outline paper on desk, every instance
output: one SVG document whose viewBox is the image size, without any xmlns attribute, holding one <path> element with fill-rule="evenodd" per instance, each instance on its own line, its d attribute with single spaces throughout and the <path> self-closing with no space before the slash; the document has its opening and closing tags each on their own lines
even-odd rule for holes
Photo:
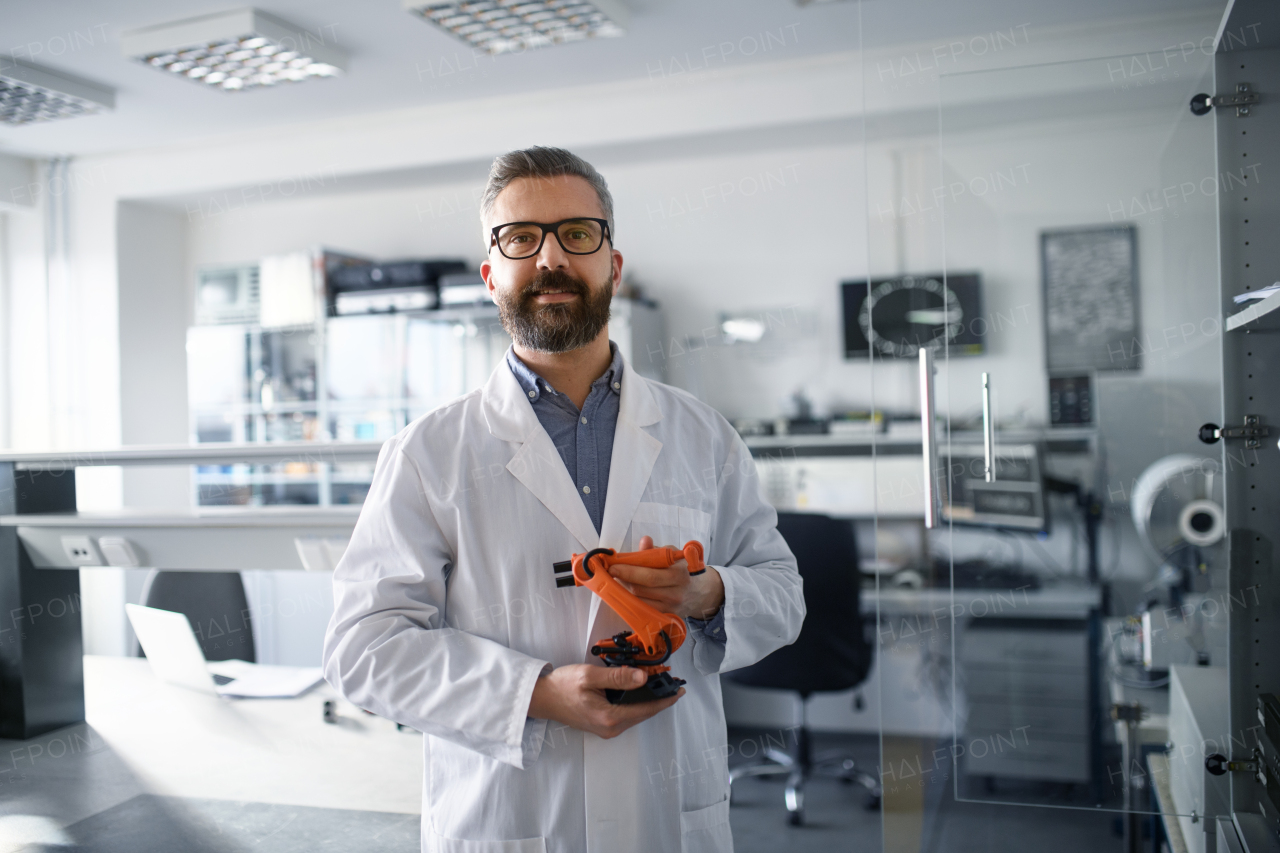
<svg viewBox="0 0 1280 853">
<path fill-rule="evenodd" d="M 1241 304 L 1248 301 L 1265 299 L 1275 293 L 1280 292 L 1280 282 L 1276 282 L 1269 286 L 1256 291 L 1251 291 L 1235 295 L 1233 298 L 1236 304 Z"/>
<path fill-rule="evenodd" d="M 318 667 L 299 667 L 263 665 L 237 660 L 208 662 L 207 667 L 211 673 L 236 679 L 217 688 L 220 695 L 243 698 L 292 698 L 301 694 L 322 680 L 322 670 Z"/>
</svg>

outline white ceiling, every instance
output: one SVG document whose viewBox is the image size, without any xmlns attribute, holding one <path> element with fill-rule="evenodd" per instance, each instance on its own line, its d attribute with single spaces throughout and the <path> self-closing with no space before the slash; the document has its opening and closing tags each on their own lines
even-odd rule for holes
<svg viewBox="0 0 1280 853">
<path fill-rule="evenodd" d="M 633 17 L 625 38 L 585 42 L 493 58 L 473 55 L 470 48 L 403 10 L 399 0 L 259 0 L 255 7 L 330 39 L 350 56 L 347 76 L 258 91 L 223 93 L 155 71 L 120 55 L 119 36 L 124 31 L 236 8 L 235 3 L 204 0 L 119 0 L 108 5 L 97 0 L 0 0 L 5 53 L 118 90 L 115 111 L 101 115 L 20 127 L 0 126 L 0 150 L 31 156 L 80 155 L 191 142 L 231 132 L 269 128 L 303 122 L 599 82 L 660 77 L 676 70 L 676 64 L 717 68 L 773 60 L 781 61 L 858 48 L 860 19 L 866 47 L 912 43 L 1007 29 L 1022 24 L 1037 27 L 1154 15 L 1222 5 L 1216 0 L 987 0 L 872 0 L 820 3 L 801 8 L 791 0 L 624 0 Z M 721 61 L 720 44 L 763 44 L 765 33 L 772 33 L 771 49 L 746 58 L 737 50 Z"/>
</svg>

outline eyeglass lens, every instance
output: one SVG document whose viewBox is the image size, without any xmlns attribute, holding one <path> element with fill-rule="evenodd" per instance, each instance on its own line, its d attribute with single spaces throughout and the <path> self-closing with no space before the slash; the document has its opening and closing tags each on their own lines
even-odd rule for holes
<svg viewBox="0 0 1280 853">
<path fill-rule="evenodd" d="M 540 250 L 544 231 L 537 223 L 513 223 L 499 230 L 497 240 L 503 254 L 514 259 L 532 256 Z M 591 254 L 599 249 L 603 241 L 603 230 L 600 224 L 591 220 L 570 220 L 559 224 L 556 233 L 562 247 L 567 252 L 577 254 Z"/>
</svg>

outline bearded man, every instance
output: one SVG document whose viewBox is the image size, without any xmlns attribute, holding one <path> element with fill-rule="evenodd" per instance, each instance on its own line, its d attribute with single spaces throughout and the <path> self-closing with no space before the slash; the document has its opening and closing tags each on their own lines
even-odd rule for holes
<svg viewBox="0 0 1280 853">
<path fill-rule="evenodd" d="M 623 258 L 614 245 L 613 202 L 605 181 L 591 165 L 564 149 L 532 148 L 496 158 L 481 205 L 488 257 L 480 268 L 513 344 L 484 387 L 421 417 L 386 444 L 348 550 L 334 573 L 335 611 L 325 640 L 326 679 L 355 704 L 424 733 L 423 851 L 609 851 L 730 851 L 727 741 L 718 673 L 753 663 L 798 636 L 805 610 L 795 559 L 776 529 L 776 512 L 763 500 L 751 454 L 724 418 L 689 394 L 635 374 L 608 337 L 609 305 L 621 282 Z M 608 605 L 552 567 L 572 555 L 602 547 L 625 551 L 702 542 L 708 570 L 693 576 L 684 560 L 664 569 L 616 564 L 610 573 L 643 601 L 686 620 L 689 639 L 666 661 L 685 686 L 671 696 L 634 704 L 612 704 L 606 695 L 644 686 L 647 674 L 631 667 L 605 667 L 589 650 L 599 640 L 630 629 Z"/>
</svg>

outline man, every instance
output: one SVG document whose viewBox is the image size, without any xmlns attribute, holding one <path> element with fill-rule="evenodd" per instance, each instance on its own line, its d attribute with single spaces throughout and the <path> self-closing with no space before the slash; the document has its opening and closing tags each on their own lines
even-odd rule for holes
<svg viewBox="0 0 1280 853">
<path fill-rule="evenodd" d="M 323 650 L 326 679 L 355 704 L 424 732 L 424 851 L 729 851 L 727 744 L 718 673 L 752 663 L 797 637 L 804 614 L 800 577 L 760 489 L 750 454 L 724 418 L 688 394 L 638 376 L 608 339 L 609 304 L 621 281 L 623 257 L 613 246 L 613 203 L 603 178 L 585 161 L 561 149 L 535 148 L 498 157 L 493 166 L 481 209 L 489 255 L 480 269 L 514 343 L 485 386 L 415 421 L 385 445 L 351 542 L 334 575 L 335 609 Z M 626 550 L 701 541 L 709 570 L 693 578 L 683 561 L 665 570 L 618 565 L 613 574 L 645 601 L 688 619 L 689 637 L 669 661 L 673 675 L 688 681 L 676 696 L 643 704 L 610 705 L 603 691 L 643 685 L 646 676 L 634 668 L 604 668 L 589 650 L 594 641 L 628 629 L 590 590 L 560 583 L 552 564 L 598 546 Z"/>
</svg>

